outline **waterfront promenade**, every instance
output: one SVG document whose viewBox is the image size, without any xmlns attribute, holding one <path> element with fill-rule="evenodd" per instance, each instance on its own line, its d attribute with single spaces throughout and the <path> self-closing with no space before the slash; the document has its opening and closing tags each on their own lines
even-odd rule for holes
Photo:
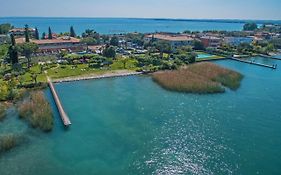
<svg viewBox="0 0 281 175">
<path fill-rule="evenodd" d="M 58 79 L 53 80 L 54 83 L 68 82 L 77 81 L 85 80 L 98 79 L 108 78 L 117 77 L 121 77 L 137 75 L 143 74 L 143 72 L 139 72 L 123 71 L 119 71 L 115 72 L 110 72 L 105 74 L 99 75 L 89 75 L 74 77 L 70 77 Z"/>
</svg>

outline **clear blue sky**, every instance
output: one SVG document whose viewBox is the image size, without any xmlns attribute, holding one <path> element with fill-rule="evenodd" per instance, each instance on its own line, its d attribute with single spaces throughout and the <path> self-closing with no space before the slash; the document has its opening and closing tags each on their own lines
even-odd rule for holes
<svg viewBox="0 0 281 175">
<path fill-rule="evenodd" d="M 129 17 L 152 18 L 189 18 L 196 19 L 200 18 L 209 19 L 269 19 L 281 19 L 281 0 L 0 0 L 0 17 L 15 16 L 34 16 L 57 17 Z"/>
</svg>

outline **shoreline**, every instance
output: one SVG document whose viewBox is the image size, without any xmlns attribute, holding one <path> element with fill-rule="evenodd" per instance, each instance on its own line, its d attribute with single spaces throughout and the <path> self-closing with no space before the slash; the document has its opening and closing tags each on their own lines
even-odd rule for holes
<svg viewBox="0 0 281 175">
<path fill-rule="evenodd" d="M 143 72 L 139 72 L 125 71 L 118 71 L 116 72 L 112 72 L 106 73 L 99 75 L 83 75 L 75 77 L 70 77 L 55 79 L 52 80 L 53 83 L 59 83 L 68 82 L 81 81 L 85 80 L 100 79 L 108 78 L 121 77 L 131 76 L 144 74 Z"/>
</svg>

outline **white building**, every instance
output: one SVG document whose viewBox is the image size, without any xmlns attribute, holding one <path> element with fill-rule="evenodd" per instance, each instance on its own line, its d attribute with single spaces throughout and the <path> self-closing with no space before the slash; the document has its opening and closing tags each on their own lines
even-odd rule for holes
<svg viewBox="0 0 281 175">
<path fill-rule="evenodd" d="M 224 40 L 225 43 L 230 45 L 234 45 L 236 46 L 243 43 L 248 43 L 248 44 L 252 43 L 254 39 L 252 38 L 254 37 L 225 37 Z"/>
<path fill-rule="evenodd" d="M 166 41 L 170 43 L 173 49 L 178 48 L 176 47 L 187 46 L 191 46 L 193 43 L 194 39 L 188 35 L 180 34 L 174 34 L 156 33 L 158 34 L 154 34 L 146 35 L 144 39 L 145 39 L 146 43 L 147 42 L 151 41 L 152 39 L 157 41 L 159 40 Z"/>
</svg>

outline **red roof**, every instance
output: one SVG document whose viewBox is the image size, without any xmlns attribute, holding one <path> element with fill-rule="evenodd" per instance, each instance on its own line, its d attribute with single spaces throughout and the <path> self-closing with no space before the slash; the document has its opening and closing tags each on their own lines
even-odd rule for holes
<svg viewBox="0 0 281 175">
<path fill-rule="evenodd" d="M 80 41 L 81 40 L 76 38 L 70 37 L 58 37 L 60 38 L 52 39 L 36 40 L 30 40 L 30 42 L 33 42 L 39 45 L 48 44 L 64 43 L 79 43 Z M 23 43 L 25 42 L 25 38 L 18 38 L 17 40 L 16 38 L 16 43 Z"/>
<path fill-rule="evenodd" d="M 153 38 L 153 37 L 157 39 L 169 41 L 190 41 L 194 39 L 192 38 L 191 37 L 187 35 L 177 34 L 171 35 L 173 34 L 150 34 L 152 35 L 150 35 L 145 36 L 149 38 Z"/>
</svg>

